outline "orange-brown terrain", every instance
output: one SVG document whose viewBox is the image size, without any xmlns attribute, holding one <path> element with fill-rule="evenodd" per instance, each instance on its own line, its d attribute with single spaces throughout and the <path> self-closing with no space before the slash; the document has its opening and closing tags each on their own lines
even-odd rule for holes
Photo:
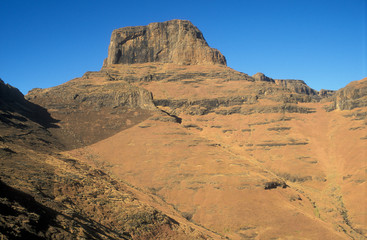
<svg viewBox="0 0 367 240">
<path fill-rule="evenodd" d="M 300 80 L 273 79 L 260 73 L 250 76 L 227 67 L 225 58 L 218 50 L 210 48 L 199 30 L 188 21 L 175 20 L 146 26 L 124 28 L 113 31 L 108 56 L 99 72 L 86 72 L 82 77 L 52 88 L 31 90 L 24 98 L 15 88 L 1 84 L 1 147 L 0 236 L 4 239 L 22 238 L 37 239 L 251 239 L 367 239 L 367 206 L 366 202 L 367 157 L 367 78 L 353 82 L 338 91 L 313 90 Z"/>
</svg>

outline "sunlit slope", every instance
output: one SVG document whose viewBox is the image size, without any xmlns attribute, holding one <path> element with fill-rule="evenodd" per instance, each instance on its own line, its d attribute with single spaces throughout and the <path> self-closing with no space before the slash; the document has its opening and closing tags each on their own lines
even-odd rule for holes
<svg viewBox="0 0 367 240">
<path fill-rule="evenodd" d="M 150 191 L 172 204 L 188 218 L 222 234 L 233 238 L 250 237 L 269 238 L 273 236 L 318 239 L 335 239 L 361 238 L 365 230 L 365 205 L 358 203 L 364 194 L 366 143 L 365 119 L 353 120 L 356 111 L 366 111 L 360 108 L 349 111 L 327 111 L 332 104 L 333 98 L 326 98 L 320 103 L 321 96 L 297 92 L 268 80 L 262 81 L 223 66 L 182 66 L 157 64 L 153 65 L 114 66 L 110 68 L 111 77 L 117 81 L 130 80 L 131 84 L 148 89 L 153 92 L 153 100 L 159 108 L 181 119 L 182 123 L 164 122 L 158 117 L 154 117 L 84 149 L 76 150 L 74 154 L 83 155 L 90 163 L 99 164 L 116 175 Z M 265 190 L 266 183 L 284 180 L 289 187 Z"/>
</svg>

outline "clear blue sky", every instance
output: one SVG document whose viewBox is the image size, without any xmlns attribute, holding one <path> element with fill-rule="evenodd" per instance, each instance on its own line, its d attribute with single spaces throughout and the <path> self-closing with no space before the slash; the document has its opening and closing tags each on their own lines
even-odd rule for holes
<svg viewBox="0 0 367 240">
<path fill-rule="evenodd" d="M 361 79 L 367 76 L 367 22 L 367 0 L 251 0 L 203 1 L 199 0 L 165 1 L 72 0 L 57 1 L 53 0 L 0 0 L 0 78 L 18 88 L 24 93 L 35 87 L 45 88 L 58 85 L 74 78 L 82 76 L 86 71 L 95 71 L 100 69 L 107 52 L 110 36 L 113 29 L 128 26 L 141 25 L 174 19 L 186 19 L 192 21 L 203 33 L 210 46 L 219 49 L 227 58 L 228 66 L 251 75 L 261 72 L 273 78 L 303 79 L 311 87 L 317 89 L 340 89 L 351 81 Z"/>
</svg>

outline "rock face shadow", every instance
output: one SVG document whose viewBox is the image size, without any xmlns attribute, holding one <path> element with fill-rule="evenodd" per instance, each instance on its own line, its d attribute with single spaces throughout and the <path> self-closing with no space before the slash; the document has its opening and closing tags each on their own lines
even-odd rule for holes
<svg viewBox="0 0 367 240">
<path fill-rule="evenodd" d="M 59 127 L 55 124 L 59 121 L 51 117 L 50 113 L 44 108 L 25 99 L 23 94 L 16 88 L 8 84 L 5 84 L 0 78 L 0 108 L 3 112 L 0 116 L 0 121 L 10 124 L 15 120 L 19 122 L 26 122 L 28 119 L 39 124 L 45 128 L 57 128 Z"/>
</svg>

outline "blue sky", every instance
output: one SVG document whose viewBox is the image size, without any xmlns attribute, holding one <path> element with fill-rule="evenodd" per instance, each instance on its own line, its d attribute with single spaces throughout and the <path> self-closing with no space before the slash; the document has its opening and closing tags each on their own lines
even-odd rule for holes
<svg viewBox="0 0 367 240">
<path fill-rule="evenodd" d="M 100 69 L 106 56 L 111 33 L 113 29 L 128 26 L 142 25 L 174 19 L 188 19 L 201 30 L 210 46 L 219 49 L 226 57 L 230 68 L 252 75 L 260 71 L 272 78 L 295 79 L 302 79 L 311 87 L 317 89 L 340 89 L 351 81 L 361 79 L 367 76 L 367 0 L 252 0 L 202 1 L 198 0 L 172 1 L 158 1 L 76 0 L 72 1 L 14 0 L 0 0 L 0 78 L 18 88 L 24 93 L 35 87 L 45 88 L 55 86 L 82 75 L 87 71 L 96 71 Z"/>
</svg>

